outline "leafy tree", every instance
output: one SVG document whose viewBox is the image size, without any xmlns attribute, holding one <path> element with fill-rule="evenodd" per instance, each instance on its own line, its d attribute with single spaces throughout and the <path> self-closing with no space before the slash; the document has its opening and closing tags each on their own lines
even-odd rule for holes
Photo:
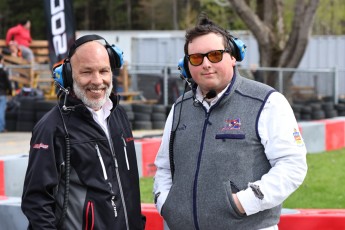
<svg viewBox="0 0 345 230">
<path fill-rule="evenodd" d="M 293 68 L 298 67 L 306 49 L 311 33 L 315 15 L 320 0 L 296 0 L 293 9 L 294 14 L 292 19 L 290 28 L 286 28 L 286 24 L 284 16 L 284 11 L 293 10 L 284 8 L 284 0 L 265 0 L 247 1 L 253 4 L 249 4 L 242 0 L 228 0 L 235 11 L 255 37 L 258 43 L 260 56 L 260 65 L 263 67 L 286 67 Z M 268 73 L 267 80 L 268 84 L 274 87 L 277 79 L 273 73 Z M 284 86 L 291 86 L 291 76 L 284 77 Z M 290 92 L 287 88 L 285 93 Z"/>
</svg>

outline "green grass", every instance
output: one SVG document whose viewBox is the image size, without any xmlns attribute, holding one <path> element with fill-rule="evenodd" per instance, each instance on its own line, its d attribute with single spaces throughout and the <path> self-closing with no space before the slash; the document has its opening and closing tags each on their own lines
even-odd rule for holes
<svg viewBox="0 0 345 230">
<path fill-rule="evenodd" d="M 284 208 L 345 208 L 345 175 L 344 171 L 345 165 L 345 149 L 341 149 L 341 150 L 325 152 L 317 154 L 307 154 L 308 170 L 307 175 L 303 183 L 283 204 Z"/>
<path fill-rule="evenodd" d="M 153 177 L 145 177 L 141 178 L 140 179 L 140 183 L 141 201 L 143 203 L 153 203 L 153 192 L 152 194 L 153 188 Z"/>
<path fill-rule="evenodd" d="M 302 185 L 284 202 L 283 207 L 286 208 L 302 208 L 300 209 L 309 208 L 336 208 L 345 209 L 345 149 L 341 149 L 341 150 L 325 152 L 316 154 L 307 154 L 308 171 L 307 175 Z M 153 183 L 153 178 L 140 178 L 141 200 L 144 203 L 153 203 L 152 189 Z"/>
</svg>

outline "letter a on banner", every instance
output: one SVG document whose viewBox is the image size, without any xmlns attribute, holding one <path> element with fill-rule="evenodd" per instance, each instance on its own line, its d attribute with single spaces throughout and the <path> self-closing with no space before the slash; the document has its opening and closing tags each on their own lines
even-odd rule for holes
<svg viewBox="0 0 345 230">
<path fill-rule="evenodd" d="M 47 38 L 49 46 L 49 54 L 51 66 L 53 66 L 58 63 L 61 63 L 67 56 L 69 47 L 74 43 L 75 39 L 75 27 L 72 0 L 44 0 L 45 13 L 47 33 Z"/>
</svg>

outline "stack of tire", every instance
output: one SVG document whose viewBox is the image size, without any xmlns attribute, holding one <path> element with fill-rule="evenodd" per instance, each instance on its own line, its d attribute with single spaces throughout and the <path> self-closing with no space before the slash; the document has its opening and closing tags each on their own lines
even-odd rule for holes
<svg viewBox="0 0 345 230">
<path fill-rule="evenodd" d="M 339 103 L 336 105 L 335 106 L 336 109 L 338 113 L 338 116 L 345 116 L 345 100 L 344 98 L 340 98 L 342 99 L 339 99 Z"/>
<path fill-rule="evenodd" d="M 6 130 L 9 131 L 16 131 L 17 119 L 19 107 L 19 101 L 17 104 L 16 102 L 12 100 L 7 103 L 7 109 L 5 115 Z"/>
<path fill-rule="evenodd" d="M 49 111 L 56 105 L 58 104 L 56 103 L 58 102 L 54 101 L 38 100 L 40 101 L 36 101 L 35 106 L 35 123 L 36 123 Z"/>
<path fill-rule="evenodd" d="M 151 130 L 152 128 L 151 115 L 153 110 L 153 106 L 149 104 L 132 104 L 132 109 L 134 113 L 134 119 L 133 126 L 133 130 Z"/>
<path fill-rule="evenodd" d="M 17 117 L 16 130 L 17 131 L 32 131 L 33 128 L 36 120 L 35 105 L 37 98 L 33 97 L 23 97 L 19 99 L 20 104 Z"/>
<path fill-rule="evenodd" d="M 121 104 L 121 105 L 124 109 L 125 110 L 129 120 L 131 127 L 131 129 L 133 129 L 133 125 L 134 121 L 135 118 L 134 113 L 132 109 L 132 105 L 130 104 Z"/>
<path fill-rule="evenodd" d="M 167 116 L 166 111 L 166 106 L 157 104 L 155 105 L 153 105 L 152 110 L 151 120 L 152 122 L 152 129 L 164 129 L 165 124 Z"/>
<path fill-rule="evenodd" d="M 322 108 L 325 112 L 325 116 L 326 118 L 330 118 L 337 117 L 338 116 L 338 112 L 335 108 L 335 106 L 334 102 L 330 102 L 330 101 L 328 102 L 323 102 L 322 104 Z"/>
<path fill-rule="evenodd" d="M 160 129 L 164 129 L 165 124 L 167 116 L 167 110 L 166 106 L 158 104 L 150 105 L 152 104 L 132 104 L 132 108 L 134 115 L 133 126 L 133 130 L 143 130 Z"/>
<path fill-rule="evenodd" d="M 345 116 L 345 103 L 344 106 L 340 104 L 335 105 L 334 102 L 330 101 L 311 101 L 309 102 L 292 104 L 292 108 L 294 112 L 297 121 L 303 121 L 317 120 L 331 118 L 341 115 L 339 113 L 344 114 Z M 341 111 L 344 111 L 344 113 L 341 113 Z"/>
</svg>

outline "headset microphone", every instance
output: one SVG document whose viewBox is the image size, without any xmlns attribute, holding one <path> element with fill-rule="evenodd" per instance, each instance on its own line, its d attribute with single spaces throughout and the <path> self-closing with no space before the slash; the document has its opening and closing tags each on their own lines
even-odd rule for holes
<svg viewBox="0 0 345 230">
<path fill-rule="evenodd" d="M 217 92 L 213 89 L 211 89 L 205 96 L 206 99 L 210 99 L 216 97 L 217 96 Z"/>
<path fill-rule="evenodd" d="M 60 92 L 61 90 L 64 94 L 64 100 L 62 108 L 64 111 L 73 110 L 74 108 L 74 106 L 68 107 L 66 106 L 67 96 L 68 96 L 70 92 L 69 89 L 64 88 L 62 85 L 55 81 L 54 83 L 59 90 Z M 59 92 L 58 95 L 60 94 Z"/>
</svg>

